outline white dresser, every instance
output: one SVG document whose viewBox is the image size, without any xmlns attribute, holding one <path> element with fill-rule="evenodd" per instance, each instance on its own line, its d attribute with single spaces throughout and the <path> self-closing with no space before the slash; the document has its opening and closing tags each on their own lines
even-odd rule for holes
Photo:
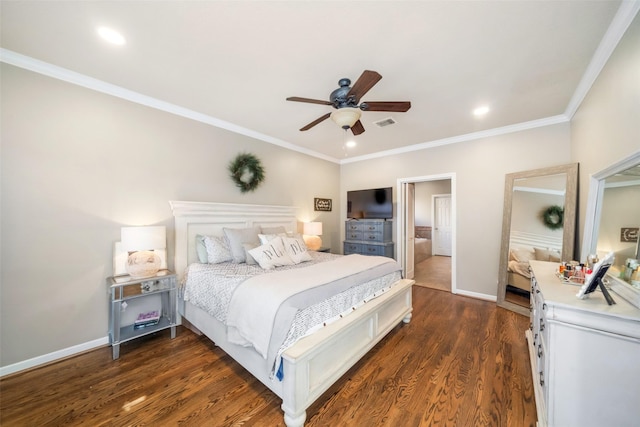
<svg viewBox="0 0 640 427">
<path fill-rule="evenodd" d="M 559 264 L 540 261 L 530 261 L 532 271 L 531 314 L 531 327 L 526 333 L 529 347 L 539 426 L 573 427 L 640 426 L 640 310 L 612 292 L 617 304 L 609 306 L 599 290 L 583 300 L 577 299 L 578 286 L 563 284 L 555 274 Z"/>
</svg>

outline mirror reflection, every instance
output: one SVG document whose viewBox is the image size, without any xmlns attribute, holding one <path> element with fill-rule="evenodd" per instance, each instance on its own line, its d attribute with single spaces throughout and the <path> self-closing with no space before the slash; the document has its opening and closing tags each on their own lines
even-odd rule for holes
<svg viewBox="0 0 640 427">
<path fill-rule="evenodd" d="M 600 218 L 596 242 L 596 254 L 601 257 L 612 251 L 615 255 L 614 265 L 609 269 L 609 275 L 613 276 L 640 290 L 640 245 L 639 241 L 640 215 L 640 165 L 636 165 L 606 178 L 600 204 Z"/>
<path fill-rule="evenodd" d="M 509 174 L 505 178 L 505 203 L 497 301 L 500 306 L 528 315 L 530 301 L 529 297 L 530 283 L 529 260 L 557 261 L 573 259 L 577 180 L 577 164 L 573 164 Z"/>
</svg>

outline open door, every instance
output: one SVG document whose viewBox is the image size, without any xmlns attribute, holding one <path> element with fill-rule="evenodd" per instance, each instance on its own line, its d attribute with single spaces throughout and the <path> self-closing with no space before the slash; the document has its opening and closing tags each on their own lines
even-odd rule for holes
<svg viewBox="0 0 640 427">
<path fill-rule="evenodd" d="M 404 249 L 405 277 L 409 279 L 413 279 L 415 266 L 414 264 L 415 224 L 415 183 L 405 183 L 403 187 L 405 205 L 404 216 Z"/>
</svg>

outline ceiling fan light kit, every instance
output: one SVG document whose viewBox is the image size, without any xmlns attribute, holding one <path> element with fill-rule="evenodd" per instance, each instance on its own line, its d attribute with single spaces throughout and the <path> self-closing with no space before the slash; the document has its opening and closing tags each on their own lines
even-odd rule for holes
<svg viewBox="0 0 640 427">
<path fill-rule="evenodd" d="M 340 79 L 338 83 L 339 87 L 330 94 L 330 101 L 326 101 L 299 97 L 287 97 L 288 101 L 311 103 L 331 106 L 337 110 L 323 115 L 300 129 L 300 131 L 306 131 L 330 117 L 342 128 L 346 130 L 350 129 L 354 135 L 359 135 L 365 131 L 364 127 L 360 121 L 361 111 L 376 111 L 405 112 L 410 109 L 411 103 L 407 101 L 397 102 L 360 102 L 361 97 L 365 95 L 382 77 L 379 73 L 366 69 L 351 88 L 351 80 L 347 78 Z"/>
<path fill-rule="evenodd" d="M 331 113 L 331 119 L 342 128 L 346 130 L 353 127 L 355 123 L 359 120 L 361 115 L 361 111 L 357 108 L 346 107 L 337 110 Z"/>
</svg>

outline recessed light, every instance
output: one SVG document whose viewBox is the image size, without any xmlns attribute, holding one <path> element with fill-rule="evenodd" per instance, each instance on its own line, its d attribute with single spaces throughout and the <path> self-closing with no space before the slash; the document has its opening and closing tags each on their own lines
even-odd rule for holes
<svg viewBox="0 0 640 427">
<path fill-rule="evenodd" d="M 126 43 L 126 39 L 117 31 L 107 27 L 98 27 L 97 31 L 100 37 L 106 41 L 112 44 L 119 45 L 123 45 Z"/>
<path fill-rule="evenodd" d="M 345 147 L 352 148 L 354 147 L 358 144 L 354 141 L 352 140 L 348 140 L 350 141 L 347 141 L 345 145 L 347 146 Z"/>
<path fill-rule="evenodd" d="M 488 113 L 490 110 L 488 106 L 482 106 L 473 110 L 473 114 L 476 116 L 482 116 Z"/>
</svg>

